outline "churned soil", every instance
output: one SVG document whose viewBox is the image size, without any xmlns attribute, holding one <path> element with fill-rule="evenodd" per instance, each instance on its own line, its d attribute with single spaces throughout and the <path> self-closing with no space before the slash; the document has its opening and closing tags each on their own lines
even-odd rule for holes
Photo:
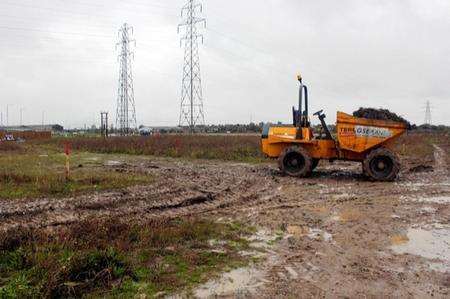
<svg viewBox="0 0 450 299">
<path fill-rule="evenodd" d="M 196 215 L 213 219 L 235 219 L 280 234 L 280 239 L 270 250 L 269 257 L 260 262 L 257 287 L 229 290 L 231 296 L 238 294 L 256 298 L 303 297 L 354 297 L 365 296 L 388 297 L 448 298 L 450 294 L 450 183 L 447 161 L 449 147 L 435 144 L 430 155 L 418 162 L 416 157 L 401 155 L 403 167 L 398 181 L 391 183 L 368 182 L 362 175 L 360 163 L 340 162 L 321 162 L 311 178 L 301 179 L 283 176 L 276 167 L 276 163 L 251 164 L 213 161 L 191 161 L 157 158 L 107 163 L 103 166 L 124 173 L 149 173 L 155 178 L 149 185 L 131 187 L 121 191 L 103 192 L 59 199 L 45 198 L 21 200 L 0 200 L 0 231 L 5 233 L 18 227 L 28 227 L 48 230 L 94 218 L 142 219 L 173 218 Z M 434 255 L 415 237 L 421 233 L 440 250 Z"/>
</svg>

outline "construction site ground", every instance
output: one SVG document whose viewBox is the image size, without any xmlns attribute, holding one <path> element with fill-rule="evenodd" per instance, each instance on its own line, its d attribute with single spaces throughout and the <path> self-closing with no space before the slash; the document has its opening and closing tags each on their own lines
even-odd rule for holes
<svg viewBox="0 0 450 299">
<path fill-rule="evenodd" d="M 124 173 L 147 173 L 153 176 L 152 182 L 144 186 L 135 186 L 119 191 L 98 192 L 67 198 L 50 198 L 7 200 L 0 199 L 0 229 L 4 232 L 19 226 L 48 229 L 75 223 L 89 218 L 112 217 L 123 220 L 132 219 L 173 218 L 191 216 L 206 217 L 219 221 L 238 220 L 258 228 L 255 239 L 265 241 L 258 264 L 226 273 L 223 277 L 199 287 L 194 293 L 200 297 L 217 296 L 266 298 L 329 297 L 385 297 L 448 298 L 450 294 L 450 184 L 448 159 L 450 146 L 445 143 L 434 144 L 432 155 L 419 159 L 413 156 L 402 155 L 402 171 L 398 181 L 391 183 L 369 182 L 362 176 L 360 163 L 322 161 L 311 178 L 301 179 L 283 176 L 274 163 L 249 164 L 217 161 L 172 159 L 143 156 L 107 156 L 110 160 L 104 161 L 105 156 L 94 154 L 89 158 L 91 164 Z"/>
</svg>

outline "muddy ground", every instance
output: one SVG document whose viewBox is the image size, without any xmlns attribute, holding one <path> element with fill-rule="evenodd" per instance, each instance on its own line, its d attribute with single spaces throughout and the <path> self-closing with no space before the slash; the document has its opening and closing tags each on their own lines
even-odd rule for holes
<svg viewBox="0 0 450 299">
<path fill-rule="evenodd" d="M 402 158 L 403 168 L 399 181 L 392 183 L 369 182 L 362 177 L 360 164 L 343 162 L 322 162 L 311 179 L 299 179 L 281 176 L 275 164 L 245 164 L 211 161 L 188 161 L 154 158 L 114 161 L 103 166 L 122 172 L 145 172 L 156 176 L 152 185 L 133 187 L 123 191 L 100 193 L 60 199 L 0 200 L 0 229 L 4 231 L 20 226 L 50 229 L 94 217 L 119 217 L 123 219 L 169 218 L 191 215 L 199 215 L 219 219 L 236 219 L 273 233 L 282 232 L 280 240 L 267 248 L 264 258 L 256 268 L 240 270 L 240 275 L 228 279 L 243 280 L 228 287 L 206 287 L 209 291 L 196 293 L 202 296 L 216 295 L 259 298 L 302 297 L 386 297 L 448 298 L 450 294 L 450 181 L 446 159 L 448 148 L 435 145 L 434 157 L 420 161 L 406 157 Z"/>
</svg>

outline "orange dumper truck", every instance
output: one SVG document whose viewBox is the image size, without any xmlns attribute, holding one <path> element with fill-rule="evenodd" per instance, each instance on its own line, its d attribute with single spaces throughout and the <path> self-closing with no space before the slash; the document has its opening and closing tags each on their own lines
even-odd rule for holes
<svg viewBox="0 0 450 299">
<path fill-rule="evenodd" d="M 332 135 L 325 122 L 326 117 L 321 110 L 313 114 L 319 118 L 321 125 L 321 133 L 316 137 L 310 123 L 308 108 L 308 90 L 299 75 L 300 88 L 299 97 L 299 110 L 293 109 L 293 126 L 272 126 L 268 125 L 264 127 L 262 137 L 262 150 L 268 157 L 277 158 L 280 170 L 287 175 L 298 177 L 308 177 L 317 166 L 320 160 L 324 159 L 332 161 L 341 160 L 362 162 L 364 175 L 376 181 L 392 181 L 397 178 L 400 168 L 399 159 L 391 147 L 397 138 L 406 132 L 407 124 L 392 121 L 361 118 L 357 118 L 342 112 L 337 112 L 336 136 Z M 303 98 L 305 103 L 303 108 Z"/>
</svg>

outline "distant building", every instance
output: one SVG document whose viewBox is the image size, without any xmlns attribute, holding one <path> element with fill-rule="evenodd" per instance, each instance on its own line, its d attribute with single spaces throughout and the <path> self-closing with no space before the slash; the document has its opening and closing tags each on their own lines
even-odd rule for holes
<svg viewBox="0 0 450 299">
<path fill-rule="evenodd" d="M 63 126 L 56 124 L 50 124 L 46 125 L 37 125 L 17 126 L 6 126 L 0 127 L 0 131 L 11 132 L 15 132 L 19 131 L 24 132 L 47 132 L 58 133 L 62 133 L 64 130 Z"/>
</svg>

